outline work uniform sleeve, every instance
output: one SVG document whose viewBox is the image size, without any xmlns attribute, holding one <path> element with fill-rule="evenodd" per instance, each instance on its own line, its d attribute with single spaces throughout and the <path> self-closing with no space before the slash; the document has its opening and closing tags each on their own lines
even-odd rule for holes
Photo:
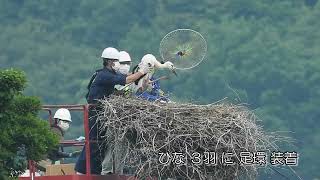
<svg viewBox="0 0 320 180">
<path fill-rule="evenodd" d="M 70 153 L 59 151 L 57 153 L 57 158 L 60 158 L 58 159 L 63 158 L 69 158 L 70 157 Z"/>
<path fill-rule="evenodd" d="M 117 84 L 121 85 L 125 85 L 126 81 L 126 75 L 124 75 L 120 73 L 114 73 L 116 74 L 110 73 L 102 73 L 97 75 L 97 80 L 96 78 L 97 83 L 103 86 L 113 85 L 117 85 Z"/>
<path fill-rule="evenodd" d="M 123 87 L 126 83 L 126 77 L 128 76 L 120 73 L 116 73 L 113 77 L 113 81 L 114 85 L 123 85 Z"/>
</svg>

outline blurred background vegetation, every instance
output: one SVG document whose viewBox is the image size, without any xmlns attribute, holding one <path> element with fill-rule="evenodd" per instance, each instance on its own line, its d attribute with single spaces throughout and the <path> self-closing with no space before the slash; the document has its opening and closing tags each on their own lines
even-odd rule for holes
<svg viewBox="0 0 320 180">
<path fill-rule="evenodd" d="M 0 63 L 1 69 L 13 67 L 25 70 L 29 83 L 24 93 L 40 97 L 43 104 L 70 104 L 85 103 L 86 86 L 94 70 L 101 67 L 100 54 L 105 47 L 111 46 L 128 51 L 136 64 L 145 53 L 152 53 L 159 57 L 159 43 L 166 33 L 178 28 L 190 28 L 200 32 L 207 39 L 208 51 L 206 59 L 197 67 L 189 71 L 179 71 L 179 76 L 168 81 L 162 82 L 162 88 L 171 93 L 173 98 L 180 101 L 191 100 L 201 103 L 215 102 L 225 97 L 237 103 L 247 103 L 260 117 L 264 126 L 267 131 L 284 131 L 297 140 L 289 150 L 300 153 L 299 165 L 294 168 L 303 179 L 320 179 L 320 162 L 318 158 L 320 150 L 319 112 L 320 100 L 320 4 L 315 0 L 223 0 L 153 0 L 110 0 L 106 1 L 92 0 L 39 0 L 0 0 Z M 74 119 L 69 137 L 75 137 L 83 134 L 82 120 L 80 114 L 78 120 Z M 286 167 L 282 173 L 292 174 Z M 282 179 L 281 175 L 274 179 Z"/>
</svg>

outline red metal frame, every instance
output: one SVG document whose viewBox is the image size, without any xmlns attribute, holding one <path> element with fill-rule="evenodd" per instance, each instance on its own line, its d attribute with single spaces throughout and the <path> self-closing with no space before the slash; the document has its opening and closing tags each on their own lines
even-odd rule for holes
<svg viewBox="0 0 320 180">
<path fill-rule="evenodd" d="M 86 175 L 89 176 L 90 176 L 91 172 L 90 163 L 91 159 L 90 158 L 90 149 L 89 132 L 89 124 L 88 115 L 89 105 L 85 105 L 83 106 L 84 110 L 84 124 L 85 136 L 85 140 L 86 156 Z"/>
<path fill-rule="evenodd" d="M 44 105 L 42 106 L 42 110 L 44 110 L 48 111 L 49 115 L 49 123 L 52 124 L 53 122 L 52 114 L 52 110 L 50 109 L 66 108 L 71 111 L 83 111 L 84 124 L 85 138 L 84 142 L 85 143 L 72 140 L 65 140 L 59 143 L 68 146 L 81 146 L 85 145 L 86 151 L 86 177 L 90 177 L 91 176 L 90 157 L 90 152 L 89 127 L 88 111 L 90 105 L 88 104 L 82 105 L 84 104 L 80 104 L 78 105 Z M 41 178 L 39 177 L 35 177 L 35 166 L 34 161 L 30 160 L 28 162 L 29 167 L 30 177 L 26 177 L 32 180 L 36 178 L 39 179 Z M 18 178 L 21 179 L 26 179 L 26 178 L 22 177 Z M 42 178 L 46 178 L 50 179 L 51 178 L 45 177 L 41 177 Z M 60 175 L 59 178 L 61 178 Z"/>
<path fill-rule="evenodd" d="M 89 125 L 89 107 L 94 105 L 86 104 L 80 104 L 76 105 L 44 105 L 42 106 L 42 110 L 44 110 L 48 111 L 49 115 L 49 123 L 53 123 L 52 113 L 51 109 L 66 108 L 69 110 L 74 111 L 83 111 L 85 138 L 84 142 L 80 142 L 72 140 L 65 140 L 59 143 L 64 145 L 65 146 L 81 146 L 85 145 L 86 151 L 86 174 L 84 175 L 73 175 L 53 176 L 35 176 L 35 162 L 31 160 L 28 161 L 30 176 L 31 177 L 19 177 L 19 180 L 138 180 L 137 178 L 132 176 L 118 175 L 117 174 L 113 175 L 104 175 L 106 176 L 98 175 L 92 175 L 90 169 L 91 169 L 90 164 L 90 149 L 89 130 L 90 132 Z M 157 180 L 157 178 L 145 178 L 148 180 Z"/>
<path fill-rule="evenodd" d="M 140 180 L 137 178 L 132 176 L 116 175 L 108 175 L 104 176 L 100 175 L 92 175 L 88 176 L 82 175 L 63 175 L 59 176 L 38 176 L 33 179 L 36 180 Z M 28 180 L 31 178 L 27 177 L 19 177 L 19 180 Z M 146 178 L 146 180 L 157 180 L 154 178 Z"/>
<path fill-rule="evenodd" d="M 43 107 L 42 110 L 47 110 L 49 114 L 49 123 L 52 124 L 53 122 L 52 116 L 52 112 L 50 108 L 47 108 Z"/>
</svg>

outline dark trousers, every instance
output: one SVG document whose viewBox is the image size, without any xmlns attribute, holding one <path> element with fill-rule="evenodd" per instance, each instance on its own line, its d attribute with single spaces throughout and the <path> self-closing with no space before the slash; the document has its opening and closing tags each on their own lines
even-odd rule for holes
<svg viewBox="0 0 320 180">
<path fill-rule="evenodd" d="M 99 148 L 99 143 L 98 143 L 101 139 L 99 135 L 99 126 L 97 122 L 96 123 L 97 117 L 97 113 L 103 108 L 100 108 L 96 106 L 97 107 L 90 107 L 89 112 L 89 126 L 90 134 L 89 132 L 90 148 L 90 160 L 91 174 L 96 174 L 100 175 L 101 174 L 102 166 L 101 168 L 102 161 L 104 158 L 104 154 L 105 154 L 104 150 Z M 85 174 L 86 172 L 86 153 L 85 146 L 84 146 L 81 153 L 75 166 L 75 171 Z"/>
<path fill-rule="evenodd" d="M 103 155 L 99 148 L 99 145 L 96 143 L 90 143 L 90 160 L 91 174 L 95 174 L 99 175 L 101 174 L 102 166 L 101 166 L 103 158 L 104 158 L 104 152 Z M 86 156 L 85 158 L 86 151 L 84 146 L 83 149 L 81 153 L 75 166 L 75 170 L 80 173 L 85 174 L 86 172 Z"/>
</svg>

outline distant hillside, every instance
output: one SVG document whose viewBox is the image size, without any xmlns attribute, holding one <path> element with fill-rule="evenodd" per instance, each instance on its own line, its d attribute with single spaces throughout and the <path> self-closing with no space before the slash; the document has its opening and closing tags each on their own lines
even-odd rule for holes
<svg viewBox="0 0 320 180">
<path fill-rule="evenodd" d="M 91 1 L 79 0 L 57 1 L 40 1 L 0 0 L 0 60 L 1 68 L 16 67 L 25 71 L 30 85 L 26 90 L 26 94 L 39 96 L 45 104 L 83 103 L 87 83 L 91 75 L 101 64 L 99 57 L 103 48 L 113 46 L 121 50 L 127 50 L 134 59 L 135 65 L 145 53 L 152 53 L 159 57 L 158 47 L 162 37 L 172 30 L 179 28 L 192 28 L 203 34 L 208 44 L 208 53 L 204 62 L 190 71 L 180 71 L 178 77 L 162 83 L 163 89 L 171 92 L 175 98 L 182 100 L 192 99 L 204 103 L 211 102 L 226 97 L 237 103 L 248 103 L 260 116 L 266 128 L 275 131 L 290 131 L 292 136 L 297 139 L 296 147 L 286 147 L 301 154 L 300 163 L 296 170 L 306 179 L 320 178 L 320 163 L 316 158 L 319 149 L 320 135 L 318 122 L 320 101 L 320 46 L 319 42 L 320 36 L 320 4 L 313 0 L 303 1 L 293 0 L 273 1 L 259 0 L 218 1 L 204 0 L 199 1 L 183 0 L 161 0 L 151 1 L 143 0 L 131 1 L 127 0 Z M 82 122 L 75 122 L 72 126 L 76 127 Z M 81 129 L 77 128 L 73 133 L 79 133 Z"/>
</svg>

